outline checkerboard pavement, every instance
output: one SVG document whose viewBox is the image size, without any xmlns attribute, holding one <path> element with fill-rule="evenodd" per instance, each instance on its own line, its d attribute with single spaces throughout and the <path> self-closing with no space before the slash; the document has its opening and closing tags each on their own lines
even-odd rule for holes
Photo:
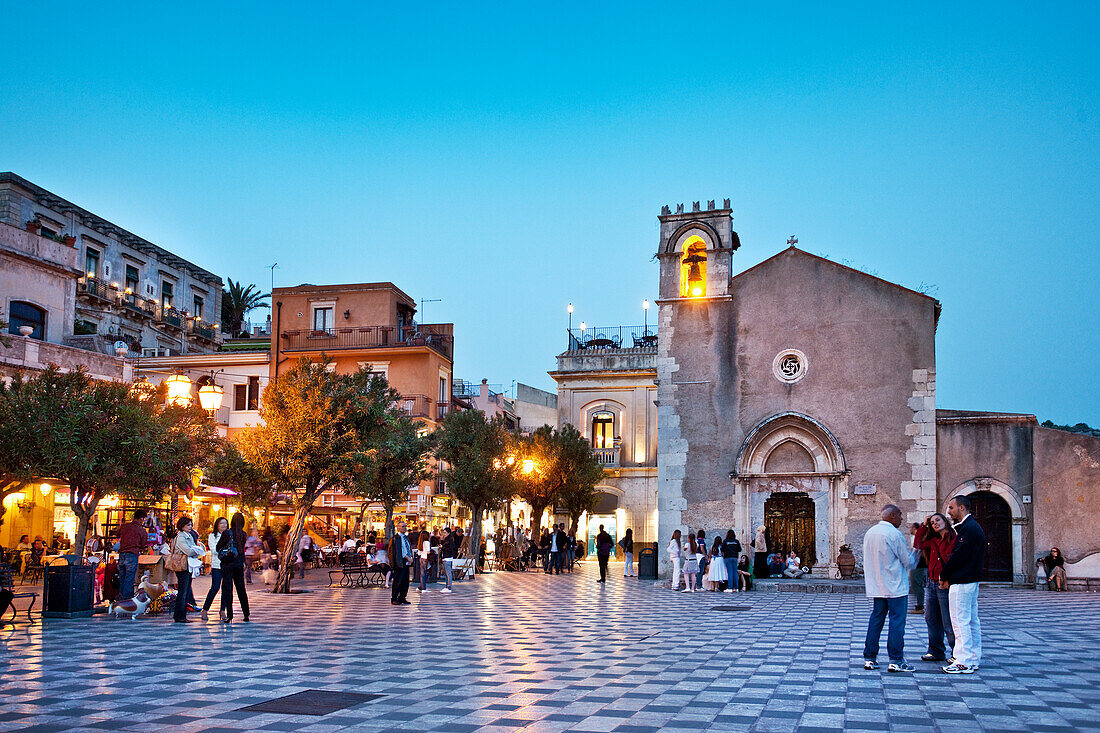
<svg viewBox="0 0 1100 733">
<path fill-rule="evenodd" d="M 917 658 L 924 651 L 925 627 L 919 615 L 907 618 L 906 651 L 918 670 L 909 676 L 863 671 L 860 659 L 869 603 L 863 596 L 764 592 L 744 594 L 676 593 L 614 573 L 604 587 L 595 582 L 595 567 L 584 565 L 574 575 L 496 573 L 458 584 L 453 594 L 410 592 L 411 606 L 392 607 L 386 589 L 324 589 L 320 570 L 305 585 L 310 593 L 275 597 L 251 585 L 252 622 L 172 624 L 170 618 L 55 620 L 0 631 L 0 731 L 80 730 L 277 731 L 579 731 L 629 733 L 700 730 L 759 731 L 921 730 L 1062 731 L 1100 728 L 1100 673 L 1094 661 L 1100 642 L 1100 595 L 983 588 L 980 603 L 984 635 L 983 668 L 973 676 L 948 676 Z M 381 694 L 381 698 L 321 716 L 239 711 L 243 707 L 309 689 Z M 747 611 L 712 611 L 718 605 L 746 605 Z M 207 580 L 195 582 L 201 600 Z"/>
</svg>

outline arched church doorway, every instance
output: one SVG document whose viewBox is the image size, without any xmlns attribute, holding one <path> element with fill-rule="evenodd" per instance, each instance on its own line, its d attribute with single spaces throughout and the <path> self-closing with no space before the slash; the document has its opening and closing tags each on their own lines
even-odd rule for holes
<svg viewBox="0 0 1100 733">
<path fill-rule="evenodd" d="M 769 551 L 781 551 L 785 554 L 793 549 L 800 559 L 803 566 L 813 567 L 817 563 L 815 517 L 814 502 L 806 492 L 783 492 L 771 494 L 764 503 L 764 515 Z"/>
<path fill-rule="evenodd" d="M 1002 497 L 991 491 L 983 491 L 970 492 L 969 497 L 972 503 L 971 513 L 985 533 L 986 543 L 985 563 L 981 580 L 996 581 L 1013 581 L 1012 548 L 1012 517 L 1009 505 Z"/>
</svg>

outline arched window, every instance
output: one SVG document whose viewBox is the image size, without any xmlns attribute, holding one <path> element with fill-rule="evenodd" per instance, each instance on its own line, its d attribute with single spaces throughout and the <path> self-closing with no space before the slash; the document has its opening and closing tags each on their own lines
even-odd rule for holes
<svg viewBox="0 0 1100 733">
<path fill-rule="evenodd" d="M 706 295 L 707 244 L 700 236 L 693 236 L 684 242 L 682 249 L 681 264 L 681 297 L 702 297 Z"/>
<path fill-rule="evenodd" d="M 11 301 L 9 309 L 9 333 L 16 334 L 21 334 L 21 327 L 29 327 L 33 330 L 29 335 L 30 339 L 45 340 L 46 311 L 38 306 L 22 301 Z"/>
<path fill-rule="evenodd" d="M 597 449 L 614 447 L 614 416 L 612 412 L 602 411 L 594 414 L 592 420 L 592 446 Z"/>
</svg>

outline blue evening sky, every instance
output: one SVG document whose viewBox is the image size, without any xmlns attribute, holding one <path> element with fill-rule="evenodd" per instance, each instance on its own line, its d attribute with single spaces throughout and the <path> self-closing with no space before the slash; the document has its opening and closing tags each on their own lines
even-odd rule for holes
<svg viewBox="0 0 1100 733">
<path fill-rule="evenodd" d="M 174 10 L 141 3 L 119 11 L 93 2 L 8 5 L 0 123 L 1 165 L 223 276 L 268 286 L 273 261 L 278 285 L 391 280 L 415 298 L 444 299 L 427 305 L 425 321 L 456 323 L 456 377 L 554 388 L 546 373 L 565 344 L 566 302 L 590 325 L 641 323 L 641 300 L 656 297 L 657 215 L 662 205 L 730 197 L 743 246 L 734 261 L 739 272 L 775 253 L 793 233 L 804 248 L 911 287 L 931 283 L 944 308 L 938 334 L 939 406 L 1029 412 L 1060 422 L 1100 424 L 1098 248 L 1100 229 L 1100 5 L 985 4 L 785 3 L 771 10 L 722 4 L 430 4 L 187 3 Z"/>
</svg>

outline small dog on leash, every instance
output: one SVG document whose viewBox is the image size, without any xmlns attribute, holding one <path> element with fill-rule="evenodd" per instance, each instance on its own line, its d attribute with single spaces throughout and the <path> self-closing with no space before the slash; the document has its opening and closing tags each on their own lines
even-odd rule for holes
<svg viewBox="0 0 1100 733">
<path fill-rule="evenodd" d="M 274 585 L 277 579 L 277 572 L 274 568 L 270 568 L 263 570 L 262 574 L 264 585 Z"/>
<path fill-rule="evenodd" d="M 143 588 L 139 589 L 133 598 L 111 602 L 108 609 L 108 613 L 114 615 L 116 619 L 123 615 L 130 615 L 132 620 L 136 620 L 137 617 L 144 614 L 151 600 Z"/>
</svg>

